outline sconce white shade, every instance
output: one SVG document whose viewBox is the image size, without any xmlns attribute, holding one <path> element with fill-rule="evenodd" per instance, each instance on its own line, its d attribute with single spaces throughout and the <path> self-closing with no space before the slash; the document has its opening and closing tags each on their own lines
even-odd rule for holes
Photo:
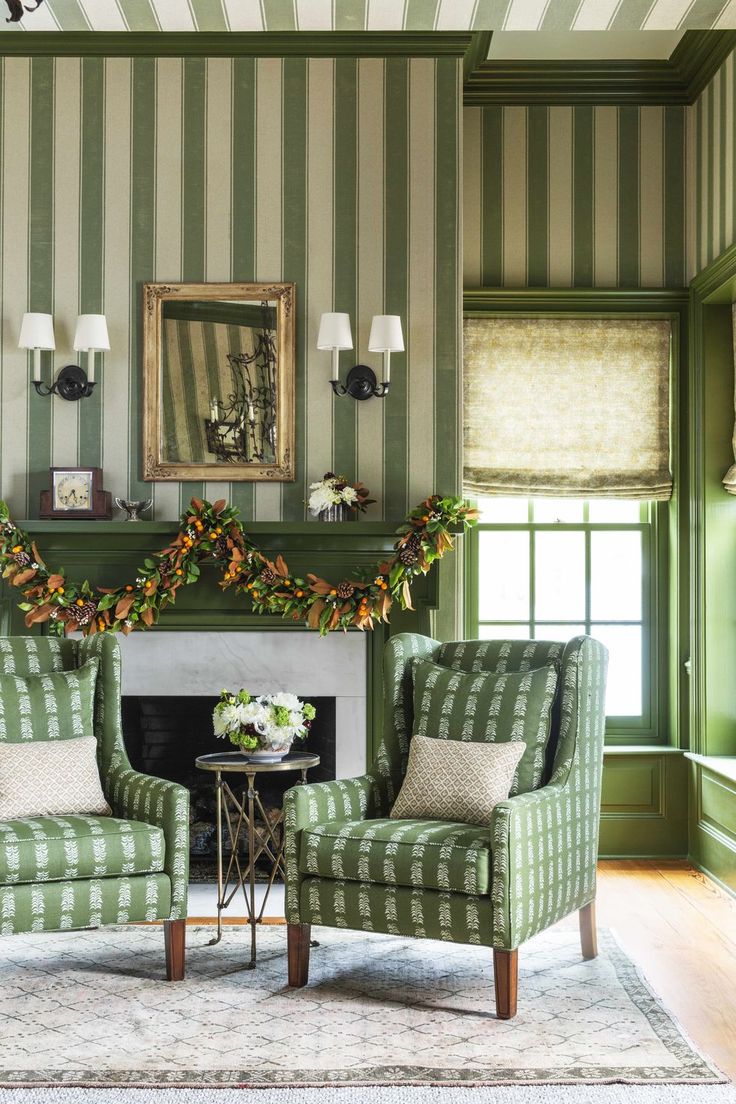
<svg viewBox="0 0 736 1104">
<path fill-rule="evenodd" d="M 24 313 L 19 338 L 18 347 L 24 349 L 34 349 L 55 350 L 55 341 L 52 315 L 41 313 Z"/>
<path fill-rule="evenodd" d="M 369 338 L 368 346 L 369 352 L 398 352 L 405 350 L 400 316 L 392 315 L 378 315 L 373 317 Z"/>
<path fill-rule="evenodd" d="M 83 314 L 78 316 L 73 346 L 75 351 L 102 350 L 109 350 L 110 346 L 106 319 L 104 315 L 96 314 Z"/>
<path fill-rule="evenodd" d="M 349 313 L 322 313 L 320 321 L 317 342 L 317 348 L 321 350 L 345 350 L 353 348 L 353 344 Z"/>
</svg>

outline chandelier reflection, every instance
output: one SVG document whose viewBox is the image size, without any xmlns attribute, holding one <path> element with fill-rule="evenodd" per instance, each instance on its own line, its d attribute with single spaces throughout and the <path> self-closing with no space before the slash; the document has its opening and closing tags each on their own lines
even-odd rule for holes
<svg viewBox="0 0 736 1104">
<path fill-rule="evenodd" d="M 205 422 L 208 451 L 220 462 L 237 464 L 248 463 L 274 463 L 276 454 L 276 351 L 274 330 L 269 327 L 269 303 L 261 302 L 263 313 L 263 328 L 250 331 L 253 335 L 253 352 L 227 353 L 232 390 L 223 403 L 218 397 L 212 397 L 210 404 L 210 416 Z"/>
</svg>

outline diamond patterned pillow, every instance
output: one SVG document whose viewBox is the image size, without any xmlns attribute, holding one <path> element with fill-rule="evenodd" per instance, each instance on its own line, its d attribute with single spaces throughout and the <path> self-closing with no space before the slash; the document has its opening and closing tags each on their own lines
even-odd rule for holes
<svg viewBox="0 0 736 1104">
<path fill-rule="evenodd" d="M 513 777 L 525 747 L 520 741 L 494 744 L 447 741 L 415 735 L 410 742 L 408 765 L 404 781 L 390 814 L 392 819 L 429 818 L 489 826 L 492 810 L 497 803 L 507 798 Z"/>
<path fill-rule="evenodd" d="M 26 744 L 0 742 L 0 821 L 34 816 L 85 814 L 109 815 L 111 811 L 102 791 L 96 757 L 97 742 L 94 736 L 61 740 L 34 741 Z"/>
<path fill-rule="evenodd" d="M 93 736 L 94 700 L 99 661 L 91 659 L 80 668 L 23 677 L 6 673 L 0 674 L 0 743 L 25 743 L 31 741 L 62 740 Z"/>
<path fill-rule="evenodd" d="M 483 743 L 522 742 L 522 753 L 510 792 L 512 796 L 539 788 L 543 779 L 546 746 L 550 736 L 551 714 L 558 684 L 558 666 L 553 664 L 527 671 L 498 674 L 487 672 L 459 672 L 417 657 L 412 663 L 414 724 L 412 742 L 417 735 L 445 740 Z"/>
</svg>

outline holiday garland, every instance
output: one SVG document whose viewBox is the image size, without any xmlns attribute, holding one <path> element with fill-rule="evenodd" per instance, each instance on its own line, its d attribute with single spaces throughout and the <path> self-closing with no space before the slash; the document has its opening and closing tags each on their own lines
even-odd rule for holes
<svg viewBox="0 0 736 1104">
<path fill-rule="evenodd" d="M 335 584 L 310 573 L 303 579 L 292 575 L 280 554 L 272 562 L 251 542 L 237 516 L 238 511 L 221 499 L 213 504 L 195 498 L 181 517 L 179 531 L 169 546 L 144 561 L 134 581 L 114 588 L 94 587 L 86 580 L 79 584 L 67 580 L 63 570 L 49 571 L 31 537 L 12 522 L 6 503 L 0 501 L 0 561 L 3 577 L 22 591 L 25 600 L 20 603 L 27 627 L 50 620 L 56 636 L 78 630 L 88 635 L 103 631 L 127 633 L 154 625 L 167 605 L 175 601 L 178 588 L 198 581 L 201 560 L 214 561 L 223 571 L 219 585 L 248 597 L 256 614 L 277 614 L 325 633 L 337 629 L 372 629 L 375 621 L 386 621 L 393 602 L 398 600 L 402 608 L 411 608 L 411 581 L 454 546 L 450 530 L 466 529 L 475 524 L 477 513 L 460 498 L 432 495 L 412 510 L 399 530 L 392 557 Z"/>
</svg>

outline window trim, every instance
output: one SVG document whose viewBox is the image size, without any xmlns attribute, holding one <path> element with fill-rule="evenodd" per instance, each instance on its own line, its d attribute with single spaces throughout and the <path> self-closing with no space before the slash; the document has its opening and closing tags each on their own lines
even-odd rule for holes
<svg viewBox="0 0 736 1104">
<path fill-rule="evenodd" d="M 680 404 L 689 393 L 687 356 L 689 295 L 686 289 L 635 289 L 561 288 L 539 289 L 480 288 L 465 290 L 463 297 L 464 316 L 523 314 L 545 316 L 615 316 L 668 319 L 672 328 L 671 393 L 671 448 L 674 495 L 668 503 L 653 503 L 653 523 L 656 527 L 654 560 L 656 577 L 650 589 L 652 641 L 652 722 L 647 731 L 617 730 L 612 726 L 606 737 L 606 743 L 688 747 L 690 690 L 687 674 L 691 634 L 689 599 L 690 560 L 688 539 L 689 523 L 686 488 L 688 447 L 687 420 L 680 415 Z M 466 634 L 472 598 L 468 588 L 477 577 L 478 546 L 476 534 L 468 534 L 464 559 Z"/>
</svg>

